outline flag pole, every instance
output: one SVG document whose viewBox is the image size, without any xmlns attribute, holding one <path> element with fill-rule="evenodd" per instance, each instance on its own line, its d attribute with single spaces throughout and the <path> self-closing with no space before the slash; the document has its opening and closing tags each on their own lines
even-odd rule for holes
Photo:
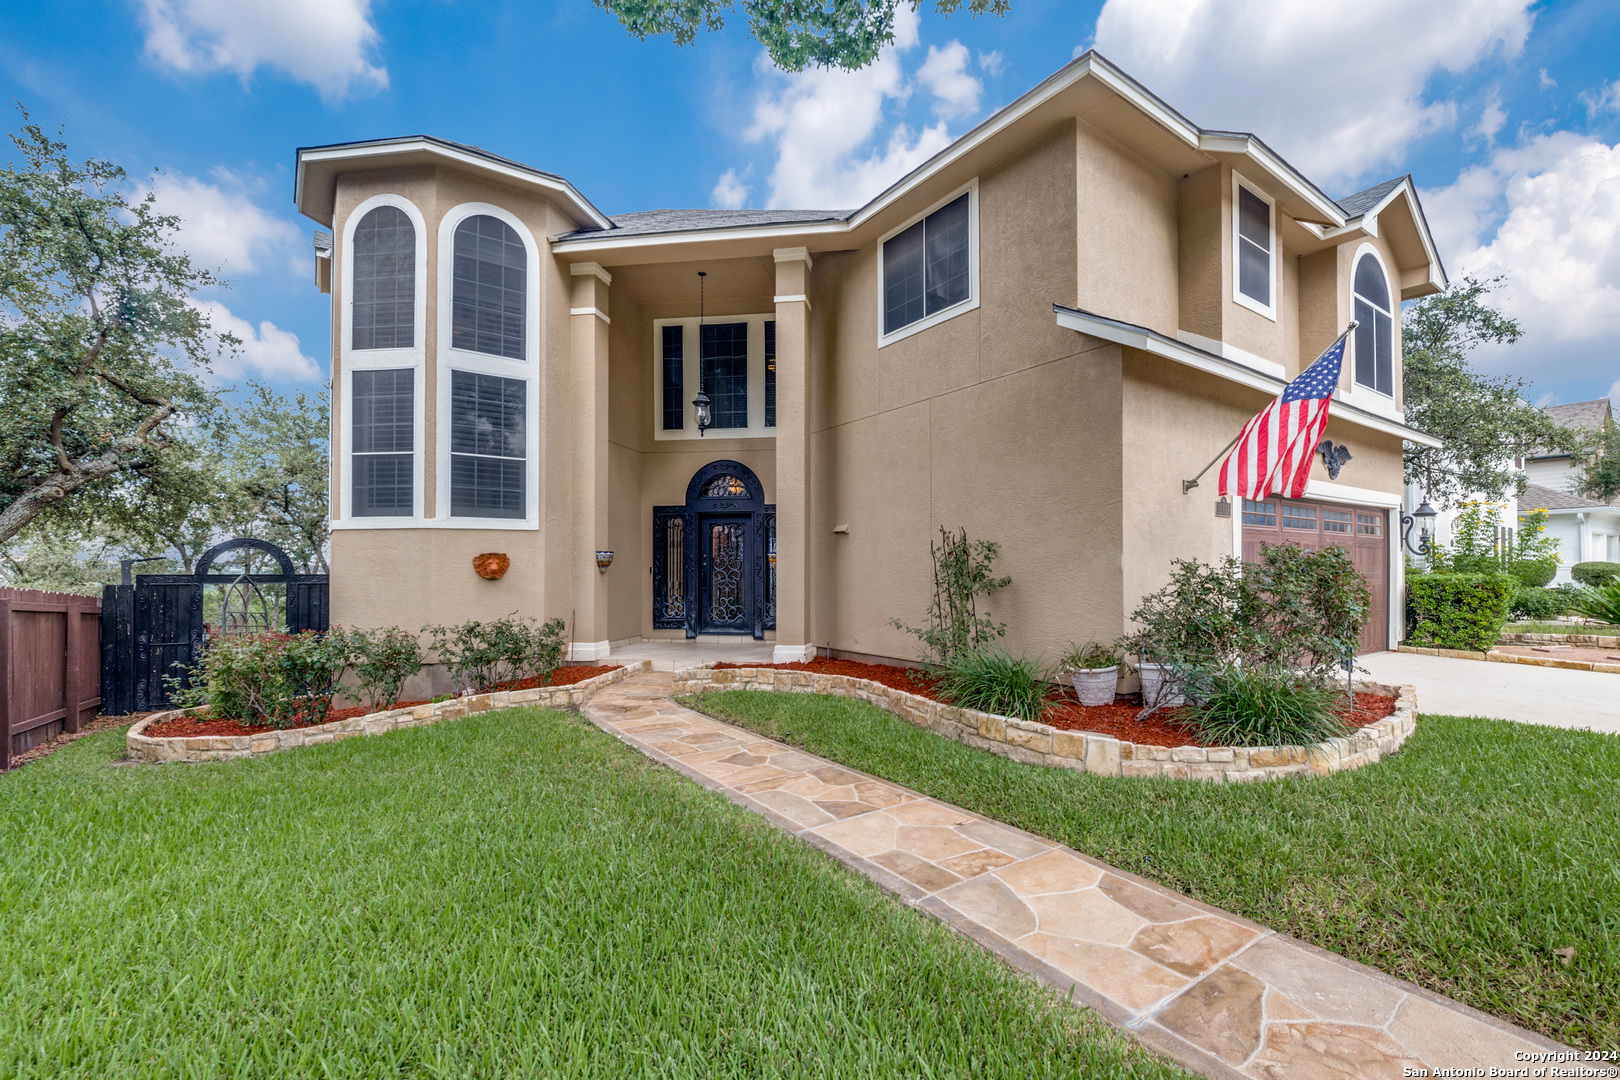
<svg viewBox="0 0 1620 1080">
<path fill-rule="evenodd" d="M 1184 495 L 1194 488 L 1198 486 L 1201 479 L 1207 472 L 1225 457 L 1243 436 L 1242 429 L 1193 479 L 1182 481 Z M 1323 352 L 1324 354 L 1330 350 L 1359 326 L 1359 322 L 1353 319 L 1346 328 Z"/>
</svg>

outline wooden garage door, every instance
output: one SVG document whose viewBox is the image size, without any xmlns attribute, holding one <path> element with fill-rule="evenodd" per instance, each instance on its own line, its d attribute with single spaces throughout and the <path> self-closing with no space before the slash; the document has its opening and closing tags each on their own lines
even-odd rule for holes
<svg viewBox="0 0 1620 1080">
<path fill-rule="evenodd" d="M 1372 609 L 1361 636 L 1361 653 L 1381 651 L 1388 648 L 1389 618 L 1389 596 L 1388 519 L 1386 510 L 1305 500 L 1273 499 L 1258 502 L 1245 500 L 1243 506 L 1242 537 L 1243 561 L 1258 562 L 1263 545 L 1287 542 L 1312 550 L 1333 544 L 1347 549 L 1354 565 L 1366 578 L 1372 600 Z"/>
</svg>

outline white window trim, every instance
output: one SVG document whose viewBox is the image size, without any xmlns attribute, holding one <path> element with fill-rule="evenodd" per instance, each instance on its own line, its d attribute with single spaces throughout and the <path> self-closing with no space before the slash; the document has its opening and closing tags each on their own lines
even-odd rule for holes
<svg viewBox="0 0 1620 1080">
<path fill-rule="evenodd" d="M 450 209 L 440 223 L 438 238 L 436 423 L 435 459 L 437 463 L 435 523 L 444 528 L 535 531 L 539 529 L 540 425 L 539 349 L 540 327 L 540 262 L 538 245 L 527 226 L 511 212 L 489 203 L 467 202 Z M 451 517 L 451 373 L 456 370 L 525 380 L 525 515 L 524 519 Z M 509 224 L 524 243 L 527 259 L 524 359 L 518 360 L 450 347 L 454 231 L 467 217 L 487 214 Z"/>
<path fill-rule="evenodd" d="M 1265 317 L 1273 322 L 1277 321 L 1276 307 L 1278 298 L 1278 227 L 1276 202 L 1255 185 L 1245 182 L 1237 172 L 1232 172 L 1232 213 L 1231 217 L 1232 241 L 1232 295 L 1234 302 Z M 1241 292 L 1241 238 L 1240 229 L 1241 199 L 1239 193 L 1245 189 L 1266 203 L 1269 209 L 1270 240 L 1269 265 L 1269 292 L 1271 304 L 1265 305 Z"/>
<path fill-rule="evenodd" d="M 976 177 L 881 236 L 876 247 L 877 270 L 876 277 L 877 303 L 877 345 L 881 348 L 980 307 L 979 236 L 979 181 Z M 934 212 L 961 197 L 965 193 L 969 194 L 969 295 L 963 301 L 907 325 L 891 333 L 884 333 L 884 246 L 888 240 L 908 229 Z"/>
<path fill-rule="evenodd" d="M 693 317 L 653 320 L 653 424 L 655 441 L 696 440 L 700 438 L 691 399 L 696 397 L 700 383 L 699 318 Z M 754 314 L 706 316 L 702 321 L 709 324 L 747 322 L 748 424 L 746 428 L 709 428 L 702 439 L 775 439 L 779 428 L 765 426 L 765 378 L 766 368 L 764 328 L 766 322 L 777 321 L 776 312 Z M 670 430 L 663 429 L 663 328 L 672 325 L 683 326 L 683 348 L 682 429 Z"/>
<path fill-rule="evenodd" d="M 1393 360 L 1397 343 L 1396 335 L 1400 322 L 1399 303 L 1387 265 L 1377 247 L 1364 241 L 1356 249 L 1350 262 L 1349 278 L 1352 316 L 1358 295 L 1355 290 L 1356 273 L 1364 254 L 1371 254 L 1380 268 L 1393 309 L 1389 312 L 1392 322 L 1392 368 L 1392 391 L 1397 381 L 1396 374 L 1398 367 Z M 1376 412 L 1399 415 L 1401 411 L 1395 408 L 1396 395 L 1386 394 L 1357 380 L 1356 373 L 1359 358 L 1355 353 L 1355 336 L 1352 332 L 1350 342 L 1350 382 L 1352 395 L 1359 398 L 1355 403 Z"/>
<path fill-rule="evenodd" d="M 356 206 L 345 219 L 340 248 L 342 302 L 340 306 L 340 336 L 339 349 L 341 377 L 338 398 L 343 427 L 339 434 L 343 450 L 338 465 L 341 499 L 337 501 L 337 513 L 330 527 L 337 529 L 364 529 L 418 527 L 422 525 L 424 466 L 424 390 L 427 235 L 425 219 L 413 202 L 397 194 L 388 193 L 371 196 Z M 414 369 L 413 420 L 413 514 L 409 516 L 383 516 L 355 518 L 352 512 L 352 486 L 353 416 L 352 375 L 355 370 L 400 369 Z M 353 262 L 353 237 L 358 224 L 371 210 L 384 205 L 398 207 L 410 218 L 416 233 L 415 251 L 413 348 L 403 349 L 374 349 L 356 350 L 352 348 Z"/>
</svg>

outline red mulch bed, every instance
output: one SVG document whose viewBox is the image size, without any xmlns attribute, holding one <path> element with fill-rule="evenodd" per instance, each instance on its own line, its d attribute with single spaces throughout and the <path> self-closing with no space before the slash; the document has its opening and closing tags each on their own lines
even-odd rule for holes
<svg viewBox="0 0 1620 1080">
<path fill-rule="evenodd" d="M 1104 734 L 1135 743 L 1168 747 L 1207 745 L 1192 726 L 1186 710 L 1180 708 L 1166 709 L 1140 721 L 1135 718 L 1143 706 L 1136 695 L 1118 697 L 1112 705 L 1088 707 L 1080 704 L 1071 687 L 1064 686 L 1060 697 L 1041 722 L 1059 729 Z M 934 689 L 933 681 L 922 670 L 889 665 L 868 664 L 856 661 L 819 658 L 806 663 L 762 664 L 717 663 L 716 668 L 759 667 L 861 678 L 946 703 L 945 698 Z M 1353 727 L 1367 726 L 1394 713 L 1396 700 L 1393 696 L 1356 693 L 1353 713 L 1349 715 L 1341 708 L 1341 715 Z"/>
<path fill-rule="evenodd" d="M 260 733 L 270 729 L 246 724 L 236 719 L 182 716 L 151 725 L 143 734 L 152 738 L 167 737 L 240 736 Z M 617 669 L 620 665 L 590 666 L 580 665 L 558 668 L 546 685 L 550 687 L 570 685 Z M 292 725 L 293 729 L 340 721 L 368 714 L 373 710 L 364 705 L 339 707 L 335 705 L 329 708 L 325 718 Z M 540 685 L 536 677 L 514 682 L 498 684 L 495 690 L 515 690 L 535 688 Z M 404 708 L 428 703 L 423 700 L 406 700 L 395 703 L 391 708 Z"/>
</svg>

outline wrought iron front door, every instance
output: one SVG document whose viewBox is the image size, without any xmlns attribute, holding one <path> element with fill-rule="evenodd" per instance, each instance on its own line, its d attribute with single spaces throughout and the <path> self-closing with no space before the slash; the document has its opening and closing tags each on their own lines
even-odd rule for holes
<svg viewBox="0 0 1620 1080">
<path fill-rule="evenodd" d="M 753 548 L 755 540 L 751 514 L 735 515 L 705 515 L 700 518 L 699 537 L 701 566 L 700 585 L 701 633 L 748 634 L 753 632 L 754 599 Z"/>
</svg>

